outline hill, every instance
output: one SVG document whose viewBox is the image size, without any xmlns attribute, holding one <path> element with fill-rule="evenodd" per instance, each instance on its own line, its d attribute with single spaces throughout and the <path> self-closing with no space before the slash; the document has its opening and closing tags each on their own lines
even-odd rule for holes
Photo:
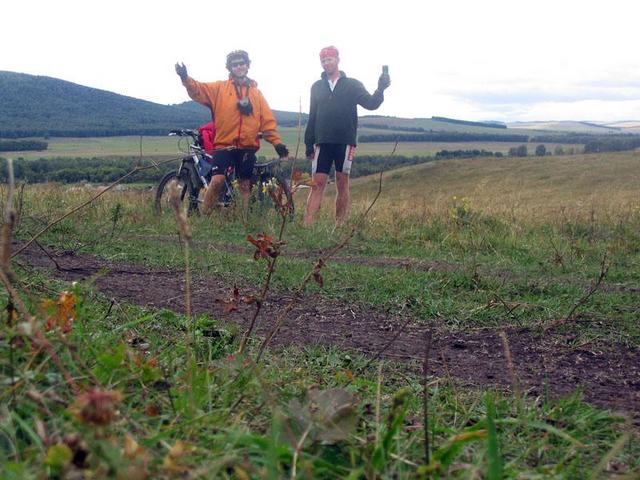
<svg viewBox="0 0 640 480">
<path fill-rule="evenodd" d="M 480 134 L 484 133 L 498 135 L 519 133 L 528 135 L 531 131 L 520 130 L 517 128 L 506 127 L 496 122 L 473 122 L 461 120 L 451 119 L 444 117 L 418 118 L 405 118 L 382 116 L 369 115 L 360 117 L 360 126 L 371 128 L 384 128 L 401 130 L 422 131 L 474 133 Z"/>
<path fill-rule="evenodd" d="M 164 135 L 169 129 L 179 127 L 195 127 L 207 121 L 210 115 L 208 109 L 193 102 L 186 102 L 174 105 L 163 105 L 77 84 L 56 78 L 4 71 L 0 71 L 0 138 L 43 137 L 89 137 L 135 135 Z M 395 131 L 423 131 L 481 133 L 517 133 L 493 122 L 471 122 L 440 117 L 407 119 L 394 117 L 365 116 L 360 118 L 362 127 Z M 298 113 L 273 110 L 278 122 L 283 127 L 298 125 Z M 303 114 L 302 122 L 306 124 L 307 114 Z"/>
<path fill-rule="evenodd" d="M 0 71 L 0 138 L 43 137 L 92 137 L 138 135 L 165 135 L 168 130 L 179 127 L 194 128 L 210 119 L 209 109 L 192 102 L 188 102 L 172 105 L 164 105 L 85 86 L 50 77 L 4 71 Z M 385 130 L 390 133 L 452 132 L 468 134 L 485 134 L 493 136 L 526 135 L 536 134 L 559 135 L 571 133 L 589 134 L 638 133 L 638 122 L 621 122 L 609 125 L 586 122 L 518 122 L 506 125 L 495 122 L 474 122 L 443 117 L 419 118 L 403 118 L 372 115 L 359 117 L 362 129 Z M 293 127 L 298 125 L 299 113 L 273 110 L 277 120 L 282 127 Z M 302 121 L 306 124 L 307 114 L 303 114 Z"/>
<path fill-rule="evenodd" d="M 194 128 L 210 119 L 209 109 L 192 102 L 186 102 L 174 105 L 163 105 L 77 84 L 59 79 L 4 71 L 0 71 L 0 137 L 9 138 L 52 136 L 92 137 L 126 135 L 165 135 L 169 129 L 182 127 Z M 298 125 L 298 113 L 274 111 L 280 125 Z"/>
<path fill-rule="evenodd" d="M 509 129 L 516 128 L 526 130 L 541 130 L 552 131 L 560 133 L 567 133 L 604 134 L 608 134 L 631 133 L 620 127 L 612 125 L 599 124 L 593 122 L 577 121 L 533 121 L 529 122 L 515 122 L 507 124 Z"/>
</svg>

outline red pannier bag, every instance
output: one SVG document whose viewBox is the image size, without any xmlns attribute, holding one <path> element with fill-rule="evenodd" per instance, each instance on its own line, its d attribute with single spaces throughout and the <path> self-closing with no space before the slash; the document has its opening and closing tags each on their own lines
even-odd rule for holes
<svg viewBox="0 0 640 480">
<path fill-rule="evenodd" d="M 201 144 L 207 154 L 212 154 L 215 147 L 214 138 L 215 140 L 215 123 L 212 121 L 203 125 L 198 128 L 201 140 Z"/>
</svg>

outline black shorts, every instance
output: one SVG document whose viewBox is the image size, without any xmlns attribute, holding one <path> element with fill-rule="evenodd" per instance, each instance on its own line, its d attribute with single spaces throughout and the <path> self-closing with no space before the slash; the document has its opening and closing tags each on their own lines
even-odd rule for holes
<svg viewBox="0 0 640 480">
<path fill-rule="evenodd" d="M 254 166 L 256 162 L 256 150 L 252 149 L 234 149 L 232 150 L 219 150 L 214 152 L 212 161 L 213 165 L 211 171 L 212 176 L 219 175 L 224 175 L 228 168 L 234 166 L 236 178 L 243 179 L 250 179 L 252 175 Z"/>
<path fill-rule="evenodd" d="M 328 175 L 334 162 L 336 172 L 340 172 L 349 175 L 350 173 L 353 157 L 356 147 L 352 145 L 325 143 L 321 144 L 316 144 L 314 150 L 314 155 L 312 165 L 312 173 L 322 173 Z"/>
</svg>

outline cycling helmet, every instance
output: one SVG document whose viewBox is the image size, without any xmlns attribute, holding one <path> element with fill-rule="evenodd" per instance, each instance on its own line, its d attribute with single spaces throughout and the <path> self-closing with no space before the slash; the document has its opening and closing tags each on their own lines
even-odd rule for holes
<svg viewBox="0 0 640 480">
<path fill-rule="evenodd" d="M 248 67 L 250 65 L 250 61 L 249 56 L 247 52 L 243 50 L 234 50 L 227 55 L 226 60 L 226 68 L 231 72 L 231 62 L 234 60 L 238 60 L 240 59 L 245 61 Z"/>
</svg>

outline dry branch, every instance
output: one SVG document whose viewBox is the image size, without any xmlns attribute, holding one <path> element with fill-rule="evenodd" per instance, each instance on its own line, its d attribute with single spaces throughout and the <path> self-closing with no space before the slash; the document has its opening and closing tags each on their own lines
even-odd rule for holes
<svg viewBox="0 0 640 480">
<path fill-rule="evenodd" d="M 569 312 L 564 318 L 556 320 L 543 329 L 546 331 L 557 327 L 571 320 L 576 310 L 587 302 L 592 295 L 597 291 L 605 278 L 611 265 L 607 260 L 607 253 L 605 252 L 602 259 L 600 267 L 600 271 L 598 276 L 589 289 L 573 306 Z"/>
</svg>

